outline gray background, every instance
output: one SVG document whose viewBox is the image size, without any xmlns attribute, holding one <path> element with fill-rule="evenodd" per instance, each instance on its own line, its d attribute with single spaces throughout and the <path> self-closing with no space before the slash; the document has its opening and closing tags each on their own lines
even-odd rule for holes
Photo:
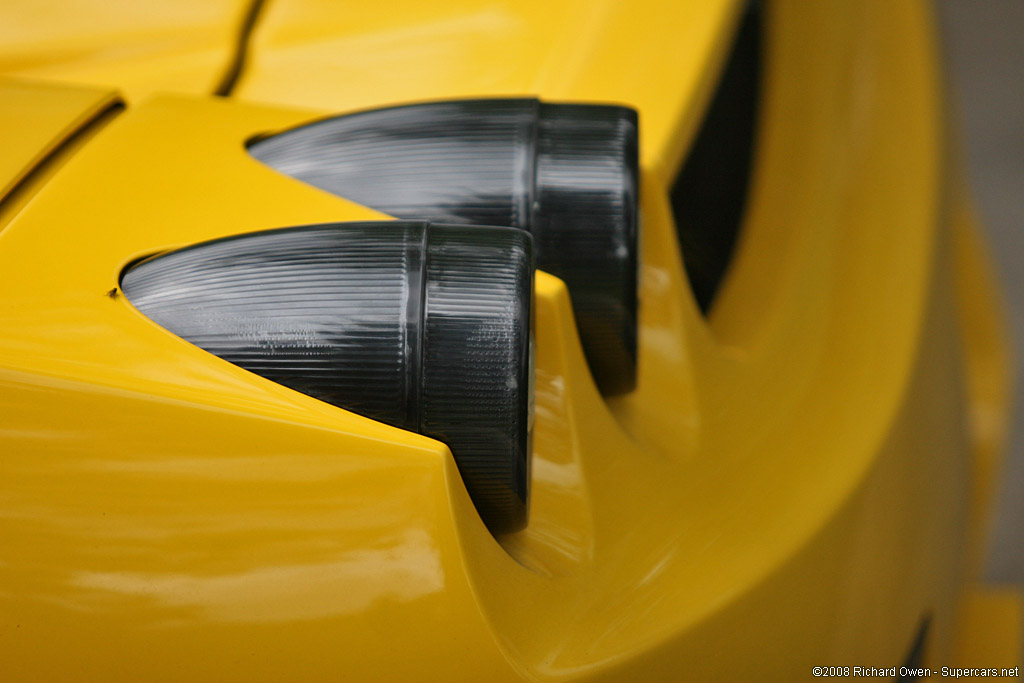
<svg viewBox="0 0 1024 683">
<path fill-rule="evenodd" d="M 1024 354 L 1024 0 L 939 0 L 937 5 L 952 96 L 954 125 L 959 125 L 965 149 L 972 187 L 979 211 L 987 229 L 991 251 L 995 259 L 1008 308 L 1018 371 L 1010 445 L 998 499 L 987 572 L 990 581 L 1024 583 L 1024 389 L 1024 372 L 1020 372 Z"/>
</svg>

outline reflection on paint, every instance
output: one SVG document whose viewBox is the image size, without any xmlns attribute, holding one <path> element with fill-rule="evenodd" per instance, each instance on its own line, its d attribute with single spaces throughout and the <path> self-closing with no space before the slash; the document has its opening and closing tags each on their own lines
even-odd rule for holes
<svg viewBox="0 0 1024 683">
<path fill-rule="evenodd" d="M 197 608 L 207 619 L 231 622 L 267 622 L 313 619 L 363 611 L 378 601 L 408 602 L 444 589 L 444 575 L 439 555 L 425 532 L 412 530 L 397 538 L 393 546 L 380 549 L 361 549 L 341 554 L 336 560 L 324 563 L 262 567 L 235 574 L 208 576 L 130 572 L 80 572 L 72 581 L 76 587 L 125 596 L 142 596 L 167 608 Z"/>
</svg>

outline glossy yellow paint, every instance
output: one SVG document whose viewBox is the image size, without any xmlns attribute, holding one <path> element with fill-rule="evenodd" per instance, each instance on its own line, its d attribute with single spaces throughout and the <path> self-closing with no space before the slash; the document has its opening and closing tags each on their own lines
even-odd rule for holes
<svg viewBox="0 0 1024 683">
<path fill-rule="evenodd" d="M 5 80 L 0 82 L 0 145 L 4 152 L 0 159 L 0 203 L 34 169 L 76 133 L 117 102 L 113 92 L 93 89 L 52 86 L 35 82 Z"/>
<path fill-rule="evenodd" d="M 132 102 L 156 92 L 169 90 L 199 94 L 212 93 L 232 58 L 240 27 L 251 0 L 176 0 L 172 2 L 158 2 L 151 0 L 105 0 L 101 2 L 69 2 L 65 0 L 5 0 L 0 9 L 0 73 L 34 79 L 99 87 L 116 87 Z"/>
<path fill-rule="evenodd" d="M 69 159 L 124 107 L 114 92 L 2 79 L 0 83 L 0 101 L 5 102 L 0 114 L 0 145 L 5 151 L 0 164 L 0 232 L 31 200 L 37 191 L 49 181 L 65 162 Z"/>
<path fill-rule="evenodd" d="M 899 666 L 923 617 L 932 618 L 927 663 L 938 666 L 971 659 L 955 630 L 978 623 L 979 600 L 958 614 L 1005 430 L 1008 359 L 987 265 L 947 153 L 934 37 L 925 7 L 915 0 L 819 3 L 779 0 L 769 5 L 768 77 L 750 215 L 733 269 L 709 321 L 702 318 L 685 284 L 667 197 L 668 183 L 698 119 L 736 13 L 735 3 L 679 3 L 682 30 L 651 19 L 654 5 L 600 4 L 587 24 L 583 5 L 471 5 L 454 1 L 408 11 L 407 29 L 396 31 L 393 6 L 357 9 L 343 18 L 317 5 L 271 5 L 241 95 L 343 110 L 404 100 L 496 93 L 621 101 L 639 108 L 643 129 L 643 258 L 639 388 L 607 404 L 596 392 L 582 356 L 564 284 L 538 274 L 536 418 L 532 517 L 526 531 L 495 540 L 480 522 L 444 445 L 336 409 L 241 370 L 178 339 L 141 316 L 115 289 L 123 266 L 147 254 L 239 232 L 380 215 L 280 175 L 246 156 L 244 140 L 326 113 L 201 98 L 162 97 L 132 108 L 112 121 L 60 169 L 0 235 L 0 665 L 16 679 L 245 680 L 804 680 L 814 665 Z M 369 65 L 338 80 L 310 68 L 334 50 L 352 57 L 362 49 Z"/>
<path fill-rule="evenodd" d="M 453 0 L 437 3 L 397 0 L 385 8 L 369 3 L 355 4 L 340 11 L 332 0 L 293 0 L 270 3 L 253 38 L 251 62 L 237 92 L 240 97 L 292 106 L 301 105 L 337 112 L 411 101 L 486 96 L 533 95 L 552 100 L 604 101 L 629 104 L 641 111 L 641 154 L 646 168 L 674 169 L 679 163 L 717 78 L 716 63 L 723 59 L 741 3 L 731 0 L 684 2 L 597 0 L 501 0 L 497 1 Z"/>
</svg>

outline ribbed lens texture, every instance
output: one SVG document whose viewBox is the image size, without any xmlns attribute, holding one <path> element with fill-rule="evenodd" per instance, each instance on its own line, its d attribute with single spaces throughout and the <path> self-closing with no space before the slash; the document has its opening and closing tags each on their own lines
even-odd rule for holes
<svg viewBox="0 0 1024 683">
<path fill-rule="evenodd" d="M 380 223 L 264 232 L 210 243 L 164 255 L 129 270 L 121 281 L 125 294 L 138 309 L 159 324 L 205 350 L 260 375 L 317 398 L 395 426 L 405 426 L 410 381 L 407 360 L 408 335 L 406 309 L 409 295 L 409 262 L 418 263 L 425 227 L 418 225 Z"/>
<path fill-rule="evenodd" d="M 332 193 L 400 218 L 425 219 L 440 222 L 505 226 L 528 228 L 532 169 L 531 142 L 538 103 L 533 100 L 496 100 L 461 102 L 443 102 L 392 108 L 343 116 L 315 123 L 250 144 L 250 154 L 281 172 Z"/>
<path fill-rule="evenodd" d="M 569 287 L 583 347 L 596 380 L 604 394 L 621 394 L 635 387 L 637 298 L 637 122 L 635 112 L 621 107 L 578 105 L 542 105 L 537 139 L 536 186 L 533 232 L 535 237 L 538 266 L 563 279 Z"/>
<path fill-rule="evenodd" d="M 427 263 L 422 416 L 424 432 L 449 444 L 454 452 L 462 453 L 458 466 L 483 518 L 496 533 L 516 530 L 526 523 L 529 471 L 530 308 L 532 281 L 532 255 L 529 235 L 519 230 L 482 227 L 476 230 L 433 226 Z M 501 457 L 507 452 L 518 452 L 518 458 Z"/>
<path fill-rule="evenodd" d="M 637 119 L 635 111 L 618 106 L 545 104 L 531 98 L 441 102 L 368 111 L 321 121 L 252 143 L 250 154 L 278 170 L 327 191 L 401 218 L 520 227 L 534 233 L 537 266 L 564 279 L 569 287 L 584 349 L 598 386 L 606 394 L 624 393 L 635 387 L 637 291 Z"/>
<path fill-rule="evenodd" d="M 532 367 L 528 356 L 531 331 L 533 260 L 531 235 L 517 228 L 431 225 L 423 222 L 385 222 L 309 226 L 256 233 L 202 244 L 142 262 L 125 273 L 121 287 L 134 305 L 157 323 L 211 353 L 276 382 L 382 422 L 435 437 L 448 444 L 482 518 L 495 533 L 517 530 L 526 524 L 529 474 Z"/>
</svg>

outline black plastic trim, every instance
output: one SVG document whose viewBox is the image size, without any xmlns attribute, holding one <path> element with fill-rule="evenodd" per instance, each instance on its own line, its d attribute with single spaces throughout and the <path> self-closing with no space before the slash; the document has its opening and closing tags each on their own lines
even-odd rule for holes
<svg viewBox="0 0 1024 683">
<path fill-rule="evenodd" d="M 673 183 L 670 193 L 677 233 L 687 275 L 696 300 L 702 312 L 709 312 L 732 260 L 746 209 L 753 164 L 762 75 L 762 9 L 759 0 L 752 0 L 742 17 L 719 83 L 685 161 Z"/>
</svg>

